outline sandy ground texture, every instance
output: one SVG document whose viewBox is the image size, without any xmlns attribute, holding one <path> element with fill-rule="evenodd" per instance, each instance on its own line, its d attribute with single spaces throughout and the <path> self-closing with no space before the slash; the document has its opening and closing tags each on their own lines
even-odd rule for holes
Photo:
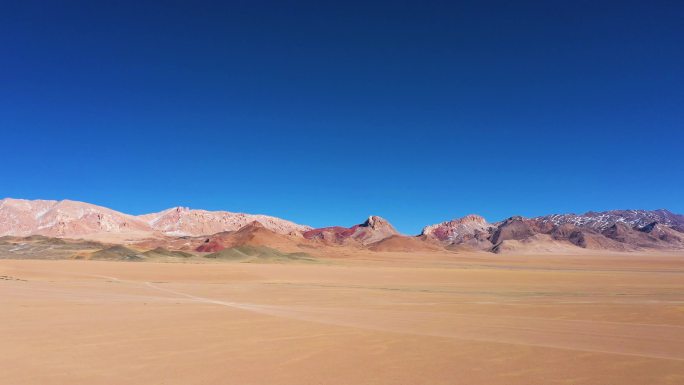
<svg viewBox="0 0 684 385">
<path fill-rule="evenodd" d="M 645 255 L 525 257 L 474 254 L 424 258 L 420 255 L 369 253 L 364 257 L 328 260 L 318 264 L 262 264 L 236 263 L 214 264 L 12 260 L 0 260 L 0 384 L 91 384 L 184 384 L 298 384 L 470 384 L 622 384 L 684 384 L 684 256 Z"/>
</svg>

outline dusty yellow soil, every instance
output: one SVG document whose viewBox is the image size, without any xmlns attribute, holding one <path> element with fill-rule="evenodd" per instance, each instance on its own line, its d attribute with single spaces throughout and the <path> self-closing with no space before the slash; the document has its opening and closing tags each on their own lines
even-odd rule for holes
<svg viewBox="0 0 684 385">
<path fill-rule="evenodd" d="M 78 261 L 0 261 L 0 384 L 91 384 L 237 384 L 408 384 L 527 384 L 684 384 L 684 257 L 647 255 L 527 257 L 484 255 L 434 256 L 370 253 L 356 258 L 332 260 L 322 264 L 169 264 Z"/>
</svg>

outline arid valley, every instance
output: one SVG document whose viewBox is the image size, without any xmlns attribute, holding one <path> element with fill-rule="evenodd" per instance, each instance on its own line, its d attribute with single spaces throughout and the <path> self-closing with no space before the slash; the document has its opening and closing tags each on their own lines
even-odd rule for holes
<svg viewBox="0 0 684 385">
<path fill-rule="evenodd" d="M 313 228 L 270 216 L 179 208 L 135 216 L 83 202 L 3 199 L 0 203 L 0 382 L 13 385 L 198 384 L 392 384 L 629 384 L 684 384 L 684 216 L 664 210 L 631 210 L 556 215 L 534 218 L 513 217 L 491 224 L 477 214 L 425 226 L 420 235 L 402 235 L 385 219 L 374 215 L 358 225 Z"/>
<path fill-rule="evenodd" d="M 347 252 L 310 263 L 171 263 L 87 261 L 0 260 L 0 322 L 2 383 L 7 384 L 302 384 L 678 384 L 684 383 L 684 270 L 680 255 L 607 253 L 594 255 L 524 256 L 471 253 L 437 253 Z"/>
</svg>

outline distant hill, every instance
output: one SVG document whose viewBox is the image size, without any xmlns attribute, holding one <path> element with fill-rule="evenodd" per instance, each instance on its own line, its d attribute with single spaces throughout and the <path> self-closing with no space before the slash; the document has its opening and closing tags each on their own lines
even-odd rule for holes
<svg viewBox="0 0 684 385">
<path fill-rule="evenodd" d="M 32 253 L 46 257 L 50 250 L 61 257 L 71 252 L 76 257 L 109 260 L 181 259 L 212 254 L 241 247 L 266 247 L 288 253 L 306 252 L 331 248 L 349 248 L 383 252 L 479 251 L 500 253 L 517 252 L 552 253 L 585 250 L 606 250 L 624 252 L 650 250 L 684 251 L 684 216 L 665 210 L 617 210 L 579 214 L 555 214 L 531 218 L 514 216 L 492 224 L 483 217 L 473 214 L 424 227 L 420 236 L 401 235 L 389 221 L 379 216 L 370 216 L 364 221 L 351 227 L 335 226 L 313 228 L 271 216 L 191 209 L 178 207 L 151 214 L 131 215 L 88 203 L 73 201 L 27 200 L 7 198 L 0 200 L 0 246 L 7 246 L 2 256 L 26 258 Z M 84 251 L 94 250 L 91 256 Z"/>
<path fill-rule="evenodd" d="M 142 261 L 146 259 L 142 253 L 120 245 L 116 245 L 111 247 L 97 251 L 91 254 L 90 259 L 96 260 L 117 261 Z"/>
<path fill-rule="evenodd" d="M 399 234 L 393 226 L 388 221 L 381 217 L 377 216 L 370 216 L 365 222 L 348 228 L 337 226 L 313 229 L 306 231 L 302 234 L 305 239 L 319 241 L 325 244 L 350 245 L 368 245 Z"/>
<path fill-rule="evenodd" d="M 277 262 L 281 263 L 290 262 L 317 262 L 315 258 L 305 253 L 285 253 L 269 247 L 261 246 L 239 246 L 222 250 L 205 256 L 205 258 L 216 259 L 227 261 L 246 262 Z"/>
<path fill-rule="evenodd" d="M 176 237 L 210 235 L 220 232 L 237 230 L 252 222 L 258 222 L 271 231 L 281 234 L 299 233 L 310 229 L 310 227 L 293 223 L 276 217 L 219 211 L 192 210 L 180 207 L 173 208 L 156 213 L 136 216 L 123 213 L 103 207 L 87 203 L 68 200 L 57 201 L 45 200 L 28 200 L 7 198 L 0 200 L 0 236 L 17 236 L 42 235 L 61 238 L 84 238 L 120 242 L 166 236 Z"/>
<path fill-rule="evenodd" d="M 660 209 L 651 211 L 645 210 L 619 210 L 600 212 L 590 212 L 583 214 L 557 214 L 533 218 L 512 217 L 497 223 L 487 223 L 483 218 L 471 215 L 463 218 L 425 227 L 422 234 L 438 241 L 447 247 L 467 245 L 483 250 L 500 253 L 505 252 L 525 252 L 546 253 L 571 251 L 575 248 L 595 250 L 628 251 L 651 250 L 684 250 L 684 216 Z"/>
</svg>

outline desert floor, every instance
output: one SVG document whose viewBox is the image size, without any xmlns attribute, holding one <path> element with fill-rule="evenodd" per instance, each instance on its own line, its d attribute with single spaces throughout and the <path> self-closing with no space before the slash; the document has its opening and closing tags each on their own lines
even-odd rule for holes
<svg viewBox="0 0 684 385">
<path fill-rule="evenodd" d="M 146 384 L 299 384 L 525 384 L 684 384 L 684 256 L 637 255 L 528 257 L 481 254 L 432 256 L 370 253 L 363 256 L 338 257 L 319 264 L 213 264 L 0 260 L 0 384 L 16 385 L 29 384 Z"/>
</svg>

